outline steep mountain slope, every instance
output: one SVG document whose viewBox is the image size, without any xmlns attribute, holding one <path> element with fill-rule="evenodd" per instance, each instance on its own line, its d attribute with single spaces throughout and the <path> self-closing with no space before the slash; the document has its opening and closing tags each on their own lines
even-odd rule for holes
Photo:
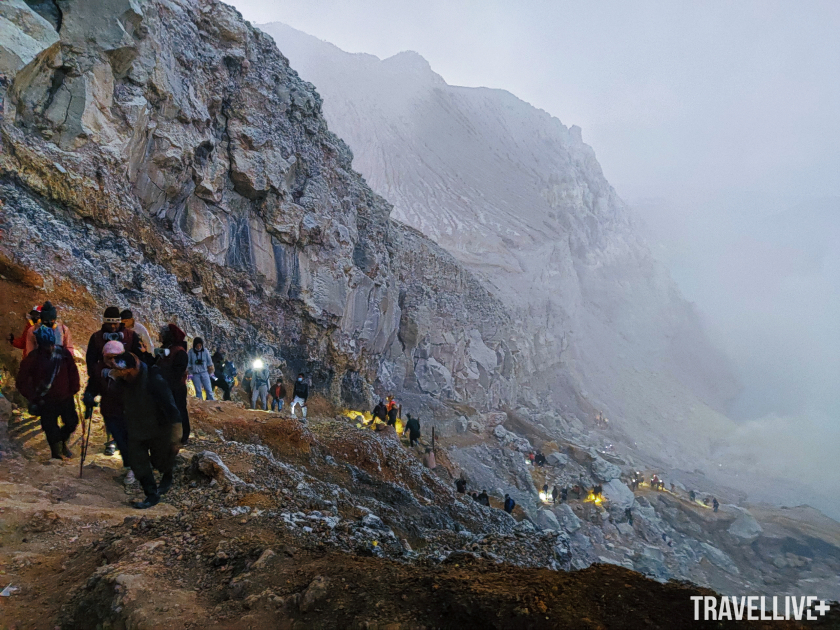
<svg viewBox="0 0 840 630">
<path fill-rule="evenodd" d="M 512 309 L 520 329 L 519 343 L 527 362 L 529 387 L 517 402 L 533 406 L 532 392 L 549 395 L 555 405 L 585 417 L 600 409 L 616 419 L 649 451 L 681 458 L 680 448 L 670 449 L 665 434 L 679 434 L 692 444 L 692 454 L 707 453 L 708 434 L 727 430 L 728 421 L 717 413 L 737 389 L 725 360 L 709 345 L 694 309 L 682 298 L 665 270 L 654 261 L 638 236 L 629 212 L 605 179 L 592 149 L 583 143 L 579 127 L 566 128 L 558 120 L 501 90 L 448 86 L 417 53 L 405 52 L 383 61 L 370 55 L 353 55 L 278 23 L 262 26 L 288 54 L 303 77 L 318 84 L 328 122 L 354 150 L 354 164 L 375 190 L 395 203 L 393 216 L 431 237 L 477 274 L 488 289 Z M 577 391 L 585 400 L 569 407 Z"/>
<path fill-rule="evenodd" d="M 240 361 L 259 352 L 292 374 L 302 369 L 311 374 L 315 390 L 347 405 L 366 406 L 386 387 L 408 387 L 431 406 L 435 397 L 488 399 L 509 393 L 501 363 L 486 361 L 488 343 L 498 346 L 510 319 L 505 311 L 451 256 L 410 229 L 389 220 L 390 207 L 351 170 L 351 155 L 345 144 L 327 129 L 314 87 L 300 80 L 269 37 L 246 24 L 232 7 L 213 1 L 97 2 L 28 3 L 14 0 L 2 4 L 4 37 L 0 41 L 0 181 L 4 235 L 0 248 L 4 276 L 22 278 L 48 293 L 62 282 L 79 295 L 58 305 L 67 315 L 83 303 L 94 313 L 108 304 L 132 305 L 141 319 L 159 325 L 175 319 L 192 335 L 202 334 L 212 346 L 225 345 Z M 488 368 L 479 387 L 438 377 L 439 361 L 446 361 L 450 372 L 475 362 L 475 353 Z M 446 329 L 450 336 L 428 340 L 428 331 Z M 414 374 L 438 387 L 420 388 Z"/>
</svg>

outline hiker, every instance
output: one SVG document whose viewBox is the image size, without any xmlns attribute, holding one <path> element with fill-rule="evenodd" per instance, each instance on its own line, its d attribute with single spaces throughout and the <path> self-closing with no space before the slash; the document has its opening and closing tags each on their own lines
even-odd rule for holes
<svg viewBox="0 0 840 630">
<path fill-rule="evenodd" d="M 261 402 L 263 411 L 268 411 L 268 404 L 267 400 L 268 394 L 268 390 L 270 383 L 270 376 L 268 368 L 264 366 L 262 360 L 258 359 L 253 362 L 252 379 L 251 409 L 256 409 L 258 400 Z"/>
<path fill-rule="evenodd" d="M 509 494 L 505 494 L 504 507 L 504 511 L 511 514 L 516 504 L 513 498 Z"/>
<path fill-rule="evenodd" d="M 309 393 L 309 386 L 304 380 L 304 373 L 299 373 L 293 389 L 293 400 L 290 406 L 290 412 L 292 417 L 296 417 L 295 410 L 296 406 L 300 405 L 302 410 L 302 419 L 305 423 L 307 416 L 307 401 Z"/>
<path fill-rule="evenodd" d="M 52 458 L 61 459 L 73 457 L 68 447 L 67 442 L 77 426 L 79 421 L 74 398 L 80 387 L 79 373 L 72 355 L 67 349 L 56 345 L 55 332 L 53 328 L 41 325 L 37 328 L 34 334 L 38 344 L 36 351 L 30 352 L 22 362 L 16 380 L 16 388 L 29 401 L 29 413 L 40 418 L 40 423 L 50 448 Z M 57 423 L 61 417 L 62 427 Z"/>
<path fill-rule="evenodd" d="M 383 422 L 387 422 L 387 408 L 383 399 L 380 399 L 378 403 L 373 410 L 373 414 L 374 420 L 379 420 Z"/>
<path fill-rule="evenodd" d="M 88 411 L 95 406 L 95 397 L 100 396 L 100 409 L 107 432 L 112 437 L 116 447 L 119 451 L 123 462 L 123 467 L 128 467 L 128 439 L 120 386 L 111 374 L 111 370 L 116 369 L 115 359 L 125 353 L 125 346 L 120 341 L 108 341 L 102 351 L 103 359 L 97 363 L 89 374 L 88 382 L 83 397 L 83 403 Z M 133 471 L 129 471 L 126 483 L 131 483 L 135 477 Z"/>
<path fill-rule="evenodd" d="M 713 498 L 712 503 L 714 512 L 717 513 L 719 508 L 719 501 L 715 498 Z"/>
<path fill-rule="evenodd" d="M 106 344 L 112 341 L 120 342 L 125 349 L 138 355 L 143 354 L 140 343 L 140 339 L 132 332 L 128 330 L 120 330 L 121 323 L 120 310 L 113 305 L 105 309 L 100 330 L 93 333 L 89 339 L 86 351 L 85 360 L 89 381 L 96 370 L 96 366 L 103 361 L 103 351 Z M 117 444 L 106 422 L 106 440 L 103 453 L 108 456 L 113 456 L 117 448 Z"/>
<path fill-rule="evenodd" d="M 436 461 L 435 454 L 432 449 L 427 447 L 424 454 L 422 462 L 425 467 L 433 471 L 436 467 Z"/>
<path fill-rule="evenodd" d="M 417 445 L 421 435 L 420 428 L 420 424 L 418 419 L 408 414 L 407 417 L 407 422 L 403 432 L 408 431 L 409 435 L 410 446 L 413 447 Z"/>
<path fill-rule="evenodd" d="M 557 500 L 560 494 L 560 491 L 556 485 L 554 485 L 551 493 L 553 504 L 557 505 Z"/>
<path fill-rule="evenodd" d="M 689 493 L 689 498 L 691 502 L 695 502 L 696 500 L 696 492 L 693 490 L 692 489 Z"/>
<path fill-rule="evenodd" d="M 40 314 L 41 318 L 41 325 L 53 330 L 55 337 L 55 346 L 65 348 L 72 356 L 74 348 L 69 329 L 62 323 L 57 323 L 57 309 L 52 305 L 50 301 L 45 301 L 41 308 Z M 33 326 L 27 333 L 24 352 L 27 355 L 39 347 L 35 336 L 35 332 L 37 328 Z"/>
<path fill-rule="evenodd" d="M 602 494 L 603 488 L 601 484 L 598 484 L 593 487 L 593 493 L 594 497 L 599 498 Z"/>
<path fill-rule="evenodd" d="M 200 401 L 202 398 L 202 390 L 207 400 L 215 400 L 211 383 L 210 375 L 214 373 L 214 368 L 211 356 L 209 352 L 204 346 L 203 339 L 197 336 L 193 341 L 193 346 L 188 352 L 188 372 L 195 388 L 196 396 Z"/>
<path fill-rule="evenodd" d="M 241 384 L 241 386 L 246 395 L 246 399 L 250 401 L 252 394 L 253 386 L 252 388 L 253 372 L 253 367 L 248 367 L 245 372 Z"/>
<path fill-rule="evenodd" d="M 535 456 L 535 460 L 534 460 L 536 465 L 541 467 L 545 465 L 546 461 L 546 458 L 544 454 L 540 451 L 538 451 Z"/>
<path fill-rule="evenodd" d="M 278 412 L 282 411 L 287 393 L 281 378 L 278 378 L 271 392 L 272 397 L 271 406 L 271 410 L 275 412 L 275 407 Z"/>
<path fill-rule="evenodd" d="M 154 343 L 148 330 L 144 325 L 136 321 L 131 310 L 125 309 L 120 314 L 121 324 L 122 322 L 121 330 L 127 330 L 131 332 L 139 338 L 142 350 L 153 355 L 155 348 Z"/>
<path fill-rule="evenodd" d="M 155 353 L 157 357 L 155 365 L 168 385 L 181 415 L 183 432 L 182 444 L 189 444 L 190 426 L 187 402 L 187 379 L 188 357 L 186 347 L 186 334 L 175 324 L 170 323 L 160 329 L 159 334 L 160 347 L 156 348 Z"/>
<path fill-rule="evenodd" d="M 567 502 L 568 498 L 568 488 L 564 486 L 561 490 L 560 494 L 561 500 L 561 502 Z"/>
<path fill-rule="evenodd" d="M 146 509 L 157 504 L 172 485 L 174 460 L 182 434 L 181 414 L 175 402 L 170 387 L 156 366 L 148 367 L 132 354 L 126 353 L 112 359 L 116 367 L 110 374 L 121 381 L 121 392 L 127 430 L 127 446 L 130 465 L 145 494 L 145 500 L 132 502 L 132 506 L 138 509 Z M 156 484 L 153 468 L 161 473 L 160 485 Z"/>
<path fill-rule="evenodd" d="M 221 389 L 223 393 L 223 401 L 231 401 L 231 391 L 236 371 L 231 362 L 226 360 L 224 352 L 218 348 L 212 356 L 212 360 L 214 369 L 211 379 L 213 386 Z"/>
<path fill-rule="evenodd" d="M 463 495 L 466 491 L 466 485 L 467 485 L 466 481 L 463 477 L 459 477 L 455 483 L 457 492 Z"/>
<path fill-rule="evenodd" d="M 527 457 L 528 463 L 532 465 L 535 465 L 535 455 L 533 452 L 529 452 Z"/>
<path fill-rule="evenodd" d="M 387 424 L 392 426 L 396 426 L 396 421 L 399 417 L 401 420 L 401 408 L 394 399 L 393 395 L 389 395 L 388 400 L 386 405 L 387 415 Z"/>
<path fill-rule="evenodd" d="M 632 511 L 631 507 L 627 507 L 624 512 L 627 519 L 627 521 L 632 527 L 633 523 L 633 518 Z"/>
<path fill-rule="evenodd" d="M 547 496 L 548 495 L 549 487 L 547 482 L 543 485 L 542 489 L 542 493 Z"/>
<path fill-rule="evenodd" d="M 487 490 L 482 490 L 482 492 L 478 495 L 478 499 L 479 503 L 485 506 L 490 507 L 489 496 L 486 491 Z"/>
<path fill-rule="evenodd" d="M 40 311 L 42 307 L 35 305 L 26 317 L 26 324 L 19 338 L 15 338 L 14 334 L 10 332 L 8 339 L 9 343 L 15 348 L 22 350 L 23 354 L 23 359 L 25 359 L 28 354 L 26 347 L 26 343 L 29 331 L 35 327 L 40 326 L 41 316 Z"/>
<path fill-rule="evenodd" d="M 469 495 L 474 501 L 479 502 L 479 500 L 477 492 L 474 491 L 469 494 Z"/>
</svg>

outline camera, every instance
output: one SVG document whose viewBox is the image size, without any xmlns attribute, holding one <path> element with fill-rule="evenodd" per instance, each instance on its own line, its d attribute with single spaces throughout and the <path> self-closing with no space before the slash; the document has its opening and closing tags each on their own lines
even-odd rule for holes
<svg viewBox="0 0 840 630">
<path fill-rule="evenodd" d="M 196 359 L 195 364 L 198 365 L 203 365 L 204 363 L 204 362 L 203 358 L 199 359 Z"/>
<path fill-rule="evenodd" d="M 122 341 L 124 335 L 120 332 L 107 332 L 102 334 L 105 341 Z"/>
</svg>

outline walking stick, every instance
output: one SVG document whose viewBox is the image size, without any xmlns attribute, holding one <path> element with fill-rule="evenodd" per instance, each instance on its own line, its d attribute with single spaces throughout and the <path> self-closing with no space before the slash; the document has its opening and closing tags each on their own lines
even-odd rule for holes
<svg viewBox="0 0 840 630">
<path fill-rule="evenodd" d="M 80 479 L 83 478 L 83 469 L 89 443 L 92 424 L 92 417 L 93 407 L 91 407 L 89 415 L 85 407 L 85 411 L 82 415 L 82 443 L 80 455 Z M 87 430 L 85 433 L 85 421 L 87 421 Z"/>
</svg>

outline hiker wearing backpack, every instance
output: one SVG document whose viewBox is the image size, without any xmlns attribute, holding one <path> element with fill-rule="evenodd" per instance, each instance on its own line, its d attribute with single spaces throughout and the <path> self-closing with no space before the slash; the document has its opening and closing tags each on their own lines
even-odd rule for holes
<svg viewBox="0 0 840 630">
<path fill-rule="evenodd" d="M 56 345 L 55 330 L 51 327 L 39 326 L 34 333 L 38 349 L 29 353 L 21 364 L 16 381 L 17 390 L 29 401 L 29 413 L 38 417 L 50 448 L 52 459 L 63 459 L 72 457 L 67 442 L 79 423 L 74 397 L 80 389 L 80 380 L 79 373 L 72 355 L 67 349 Z M 59 426 L 59 417 L 63 426 Z"/>
</svg>

